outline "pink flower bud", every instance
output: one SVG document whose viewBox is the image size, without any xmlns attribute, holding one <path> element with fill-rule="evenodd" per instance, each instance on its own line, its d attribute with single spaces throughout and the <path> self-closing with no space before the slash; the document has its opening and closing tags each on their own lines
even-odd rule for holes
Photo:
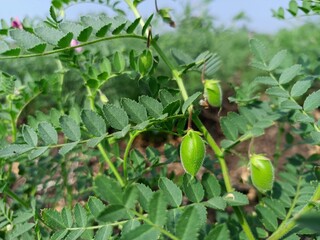
<svg viewBox="0 0 320 240">
<path fill-rule="evenodd" d="M 12 19 L 11 26 L 14 28 L 23 29 L 23 26 L 21 22 L 17 16 L 16 18 Z"/>
<path fill-rule="evenodd" d="M 73 39 L 72 38 L 70 45 L 72 47 L 79 45 L 79 42 L 77 40 Z M 77 47 L 79 48 L 75 48 L 75 51 L 80 52 L 84 49 L 81 47 Z"/>
</svg>

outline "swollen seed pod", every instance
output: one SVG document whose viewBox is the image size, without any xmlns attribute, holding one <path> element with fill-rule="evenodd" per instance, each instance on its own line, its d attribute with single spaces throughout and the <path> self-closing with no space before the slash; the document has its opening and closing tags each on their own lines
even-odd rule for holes
<svg viewBox="0 0 320 240">
<path fill-rule="evenodd" d="M 274 169 L 270 159 L 269 159 L 263 155 L 259 154 L 253 154 L 250 158 L 250 163 L 251 179 L 253 184 L 260 192 L 264 193 L 272 189 L 274 180 Z"/>
<path fill-rule="evenodd" d="M 222 103 L 222 90 L 219 82 L 221 81 L 217 80 L 205 80 L 204 83 L 204 96 L 207 100 L 210 106 L 215 107 L 221 107 Z"/>
<path fill-rule="evenodd" d="M 205 154 L 205 145 L 203 140 L 200 136 L 199 133 L 193 130 L 188 130 L 187 134 L 183 137 L 180 148 L 180 156 L 185 172 L 189 173 L 190 175 L 195 176 L 199 170 L 203 163 L 204 158 Z"/>
</svg>

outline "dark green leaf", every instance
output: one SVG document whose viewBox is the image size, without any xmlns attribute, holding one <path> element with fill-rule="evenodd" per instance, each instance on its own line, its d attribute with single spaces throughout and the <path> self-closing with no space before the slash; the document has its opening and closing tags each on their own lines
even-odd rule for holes
<svg viewBox="0 0 320 240">
<path fill-rule="evenodd" d="M 65 144 L 60 148 L 59 153 L 59 154 L 64 155 L 65 155 L 73 149 L 79 144 L 79 141 L 75 141 L 77 142 L 73 142 Z"/>
<path fill-rule="evenodd" d="M 168 178 L 162 177 L 159 180 L 159 188 L 163 191 L 168 202 L 172 207 L 178 207 L 181 205 L 182 201 L 182 192 L 179 187 L 170 180 Z"/>
<path fill-rule="evenodd" d="M 96 219 L 98 218 L 102 211 L 104 211 L 106 207 L 100 199 L 91 196 L 87 204 L 88 208 L 90 212 L 95 218 Z"/>
<path fill-rule="evenodd" d="M 130 24 L 127 29 L 126 32 L 129 34 L 133 33 L 139 24 L 141 19 L 142 18 L 138 18 L 136 19 L 135 19 L 133 23 Z"/>
<path fill-rule="evenodd" d="M 31 145 L 23 144 L 12 144 L 7 146 L 2 149 L 0 149 L 0 158 L 4 158 L 13 157 L 27 152 L 35 148 L 30 146 Z"/>
<path fill-rule="evenodd" d="M 57 144 L 58 140 L 58 135 L 55 129 L 52 125 L 51 123 L 45 122 L 40 122 L 38 126 L 38 132 L 40 137 L 44 142 L 46 145 L 50 145 Z"/>
<path fill-rule="evenodd" d="M 314 92 L 307 97 L 304 102 L 303 107 L 305 111 L 311 111 L 315 109 L 320 106 L 320 90 L 319 90 L 315 92 Z"/>
<path fill-rule="evenodd" d="M 277 87 L 270 87 L 272 88 L 268 88 L 266 91 L 266 93 L 270 95 L 284 98 L 288 98 L 289 97 L 289 93 L 285 90 L 283 88 Z"/>
<path fill-rule="evenodd" d="M 22 129 L 22 131 L 23 137 L 26 143 L 31 146 L 37 146 L 38 140 L 38 138 L 36 132 L 35 133 L 34 129 L 27 125 L 24 125 Z"/>
<path fill-rule="evenodd" d="M 159 237 L 160 232 L 152 227 L 152 226 L 146 224 L 135 228 L 122 236 L 120 239 L 121 240 L 157 240 Z"/>
<path fill-rule="evenodd" d="M 314 80 L 313 78 L 309 77 L 306 78 L 298 81 L 293 85 L 293 86 L 291 90 L 291 96 L 294 97 L 298 97 L 302 95 L 307 92 L 310 87 L 311 87 Z"/>
<path fill-rule="evenodd" d="M 75 240 L 79 239 L 81 235 L 82 235 L 85 230 L 83 229 L 77 229 L 72 231 L 71 231 L 64 240 Z"/>
<path fill-rule="evenodd" d="M 199 230 L 201 226 L 201 222 L 199 220 L 199 214 L 196 208 L 194 207 L 188 207 L 183 213 L 178 222 L 176 229 L 176 234 L 179 239 L 184 240 L 197 239 L 198 233 Z"/>
<path fill-rule="evenodd" d="M 211 198 L 206 202 L 205 201 L 205 206 L 207 206 L 207 207 L 219 210 L 223 210 L 225 209 L 227 205 L 225 200 L 221 197 L 220 196 Z"/>
<path fill-rule="evenodd" d="M 279 200 L 268 198 L 264 198 L 263 201 L 277 216 L 279 219 L 283 220 L 286 216 L 286 211 L 284 206 Z"/>
<path fill-rule="evenodd" d="M 62 48 L 68 47 L 73 37 L 73 34 L 70 32 L 66 34 L 65 34 L 61 31 L 60 30 L 49 27 L 42 26 L 34 29 L 36 35 L 37 35 L 46 42 L 52 45 L 61 47 Z"/>
<path fill-rule="evenodd" d="M 118 182 L 104 175 L 98 175 L 94 180 L 94 189 L 97 195 L 98 195 L 104 200 L 110 203 L 111 204 L 123 204 L 123 193 L 121 187 Z"/>
<path fill-rule="evenodd" d="M 93 148 L 94 147 L 102 141 L 105 137 L 105 135 L 101 135 L 103 136 L 93 138 L 91 139 L 87 142 L 87 146 L 90 148 Z"/>
<path fill-rule="evenodd" d="M 113 61 L 114 67 L 115 72 L 120 73 L 120 72 L 124 71 L 125 67 L 125 59 L 122 53 L 118 52 L 116 52 L 113 57 Z"/>
<path fill-rule="evenodd" d="M 254 81 L 257 83 L 268 85 L 275 86 L 279 84 L 276 80 L 271 77 L 267 76 L 259 76 L 261 77 L 256 77 Z"/>
<path fill-rule="evenodd" d="M 128 186 L 125 190 L 123 197 L 123 202 L 125 206 L 127 209 L 131 209 L 134 208 L 138 199 L 139 192 L 137 187 L 134 185 Z"/>
<path fill-rule="evenodd" d="M 286 100 L 282 102 L 280 103 L 282 104 L 280 104 L 283 109 L 294 109 L 294 110 L 298 109 L 302 109 L 302 107 L 298 104 L 297 103 L 297 102 L 290 100 Z"/>
<path fill-rule="evenodd" d="M 245 195 L 239 192 L 235 192 L 228 193 L 223 197 L 225 201 L 226 201 L 228 205 L 233 206 L 239 206 L 248 205 L 249 203 L 248 197 Z"/>
<path fill-rule="evenodd" d="M 226 224 L 227 223 L 222 223 L 224 224 L 219 224 L 214 226 L 214 228 L 212 228 L 204 240 L 220 240 L 231 239 L 230 234 L 230 232 Z"/>
<path fill-rule="evenodd" d="M 95 112 L 91 110 L 83 110 L 81 114 L 81 118 L 88 131 L 95 136 L 99 137 L 105 134 L 106 132 L 106 126 L 105 122 L 102 117 Z"/>
<path fill-rule="evenodd" d="M 99 221 L 106 222 L 113 222 L 121 220 L 128 217 L 127 209 L 122 205 L 108 205 L 100 214 L 98 218 Z"/>
<path fill-rule="evenodd" d="M 85 42 L 88 41 L 89 38 L 93 30 L 93 28 L 89 26 L 90 27 L 87 27 L 81 31 L 77 39 L 77 40 L 81 42 Z"/>
<path fill-rule="evenodd" d="M 276 216 L 269 208 L 268 208 L 260 205 L 256 206 L 256 209 L 260 220 L 266 228 L 268 230 L 273 232 L 277 229 L 278 225 L 278 222 Z"/>
<path fill-rule="evenodd" d="M 142 35 L 145 35 L 147 30 L 151 23 L 153 17 L 153 13 L 146 21 L 142 29 Z"/>
<path fill-rule="evenodd" d="M 184 114 L 190 105 L 194 103 L 193 102 L 203 93 L 199 92 L 197 92 L 195 93 L 186 100 L 183 104 L 182 109 L 182 113 Z"/>
<path fill-rule="evenodd" d="M 44 147 L 40 147 L 33 150 L 32 150 L 28 156 L 28 159 L 31 160 L 32 160 L 40 156 L 45 153 L 48 149 L 50 147 L 46 146 Z"/>
<path fill-rule="evenodd" d="M 124 137 L 125 137 L 126 134 L 130 131 L 131 127 L 132 126 L 128 125 L 121 130 L 122 131 L 115 132 L 113 133 L 113 137 L 116 139 L 120 139 Z"/>
<path fill-rule="evenodd" d="M 177 100 L 177 98 L 170 93 L 167 89 L 161 89 L 159 92 L 159 97 L 162 104 L 164 108 L 171 103 Z"/>
<path fill-rule="evenodd" d="M 185 174 L 183 180 L 183 189 L 187 196 L 190 201 L 198 203 L 201 202 L 204 197 L 204 191 L 203 187 L 200 182 L 196 179 L 195 178 L 191 179 L 191 177 L 187 174 Z"/>
<path fill-rule="evenodd" d="M 151 189 L 143 184 L 139 183 L 137 185 L 139 192 L 139 202 L 144 210 L 148 211 L 149 203 L 150 200 L 153 194 L 154 194 Z"/>
<path fill-rule="evenodd" d="M 136 101 L 126 98 L 123 98 L 121 102 L 123 107 L 133 122 L 138 124 L 143 122 L 147 120 L 148 119 L 147 114 L 146 108 L 141 104 L 136 102 Z"/>
<path fill-rule="evenodd" d="M 123 225 L 122 234 L 123 235 L 140 226 L 141 225 L 139 221 L 137 219 L 133 219 L 128 221 Z"/>
<path fill-rule="evenodd" d="M 147 110 L 150 116 L 151 116 L 154 118 L 158 118 L 162 115 L 163 109 L 162 104 L 155 99 L 148 96 L 140 96 L 139 101 Z"/>
<path fill-rule="evenodd" d="M 22 223 L 24 224 L 19 224 L 15 226 L 14 230 L 9 234 L 9 239 L 18 239 L 18 237 L 27 232 L 34 227 L 35 224 L 33 223 Z"/>
<path fill-rule="evenodd" d="M 68 138 L 72 141 L 79 141 L 81 137 L 80 127 L 74 119 L 69 116 L 62 116 L 60 119 L 60 123 L 62 130 L 66 136 Z"/>
<path fill-rule="evenodd" d="M 166 202 L 162 192 L 161 191 L 157 191 L 159 192 L 154 193 L 151 198 L 149 204 L 149 213 L 148 218 L 155 224 L 159 226 L 161 226 L 165 223 L 166 219 L 166 210 L 167 202 Z"/>
<path fill-rule="evenodd" d="M 280 51 L 270 60 L 268 68 L 269 68 L 269 71 L 272 71 L 277 68 L 283 63 L 287 56 L 287 52 L 286 50 L 282 50 Z"/>
<path fill-rule="evenodd" d="M 233 140 L 233 141 L 237 140 L 238 136 L 238 130 L 234 123 L 233 122 L 229 117 L 222 117 L 221 116 L 220 121 L 221 128 L 224 134 L 229 140 Z"/>
<path fill-rule="evenodd" d="M 259 40 L 255 39 L 250 39 L 250 42 L 249 40 L 251 50 L 256 59 L 260 61 L 265 62 L 267 61 L 267 51 L 264 45 Z"/>
<path fill-rule="evenodd" d="M 69 232 L 66 228 L 65 230 L 60 230 L 56 232 L 51 236 L 50 240 L 59 240 L 64 239 L 64 238 L 68 233 Z"/>
<path fill-rule="evenodd" d="M 139 73 L 143 76 L 149 73 L 152 68 L 153 64 L 153 57 L 151 52 L 148 48 L 148 50 L 144 50 L 140 55 L 138 59 L 138 67 Z"/>
<path fill-rule="evenodd" d="M 107 104 L 103 106 L 103 110 L 104 116 L 112 128 L 119 130 L 121 130 L 127 126 L 129 122 L 128 116 L 126 112 L 123 109 L 112 104 Z"/>
<path fill-rule="evenodd" d="M 74 210 L 75 222 L 78 227 L 85 227 L 87 223 L 88 220 L 86 211 L 78 202 L 75 206 Z"/>
<path fill-rule="evenodd" d="M 320 232 L 320 228 L 319 224 L 320 220 L 320 213 L 318 212 L 312 212 L 314 213 L 310 213 L 303 215 L 297 219 L 298 224 L 302 227 L 304 228 L 308 228 L 318 233 Z"/>
<path fill-rule="evenodd" d="M 216 177 L 213 175 L 209 173 L 205 173 L 202 177 L 202 184 L 204 187 L 206 194 L 207 198 L 211 198 L 215 197 L 220 196 L 221 192 L 221 188 L 219 183 Z"/>
<path fill-rule="evenodd" d="M 280 84 L 284 84 L 288 83 L 294 79 L 294 77 L 295 77 L 300 74 L 301 69 L 301 65 L 299 65 L 297 64 L 285 69 L 280 76 L 279 81 Z"/>
<path fill-rule="evenodd" d="M 288 11 L 294 16 L 296 16 L 298 11 L 298 5 L 296 1 L 295 0 L 291 0 L 289 3 L 289 7 Z"/>
<path fill-rule="evenodd" d="M 105 226 L 104 226 L 101 228 L 96 232 L 94 240 L 105 240 L 110 238 L 112 234 L 112 227 L 109 225 Z"/>
<path fill-rule="evenodd" d="M 28 50 L 28 51 L 36 53 L 43 53 L 46 47 L 46 43 L 43 42 L 37 37 L 33 34 L 21 29 L 12 29 L 14 30 L 10 30 L 10 35 L 17 43 L 20 46 L 24 49 Z"/>
<path fill-rule="evenodd" d="M 63 221 L 64 225 L 69 228 L 72 227 L 73 223 L 72 213 L 70 209 L 66 207 L 62 210 L 61 214 Z"/>
<path fill-rule="evenodd" d="M 44 209 L 42 212 L 42 218 L 45 223 L 46 224 L 50 227 L 54 229 L 64 229 L 68 226 L 65 226 L 63 219 L 60 213 L 53 209 Z"/>
</svg>

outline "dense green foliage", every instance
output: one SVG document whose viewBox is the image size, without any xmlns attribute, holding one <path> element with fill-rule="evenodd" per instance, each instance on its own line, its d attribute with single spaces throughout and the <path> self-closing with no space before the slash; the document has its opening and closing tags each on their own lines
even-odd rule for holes
<svg viewBox="0 0 320 240">
<path fill-rule="evenodd" d="M 307 152 L 299 155 L 299 146 L 304 145 L 314 149 L 320 144 L 320 123 L 317 115 L 320 101 L 317 47 L 318 32 L 314 33 L 315 26 L 311 24 L 290 31 L 284 30 L 274 36 L 258 35 L 249 39 L 246 29 L 223 30 L 213 26 L 208 15 L 194 17 L 190 8 L 186 8 L 184 18 L 174 22 L 168 9 L 158 9 L 155 15 L 142 19 L 137 8 L 143 0 L 125 1 L 137 18 L 129 20 L 118 6 L 119 1 L 93 1 L 108 6 L 118 14 L 114 19 L 103 14 L 82 16 L 76 23 L 63 19 L 63 8 L 82 1 L 53 0 L 49 18 L 40 23 L 16 22 L 10 26 L 2 20 L 0 46 L 0 140 L 0 239 L 187 239 L 281 239 L 320 238 L 319 222 L 320 218 L 319 154 Z M 231 177 L 230 164 L 225 160 L 232 155 L 244 160 L 251 170 L 251 179 L 244 179 L 247 191 L 240 188 Z M 271 127 L 278 131 L 274 152 L 264 152 L 254 140 L 266 136 Z M 212 92 L 204 91 L 207 79 L 218 79 L 223 88 L 210 86 L 210 90 L 218 94 L 219 103 L 210 105 L 221 107 L 220 111 L 204 103 Z M 177 26 L 176 31 L 157 35 L 151 26 L 157 16 L 171 26 Z M 216 116 L 219 128 L 209 132 L 201 114 L 209 111 Z M 289 11 L 294 17 L 299 9 L 306 13 L 317 12 L 318 2 L 313 4 L 295 9 L 295 1 L 290 1 Z M 298 146 L 285 161 L 281 153 Z M 181 174 L 181 159 L 187 173 Z M 203 163 L 204 143 L 208 149 Z M 249 155 L 239 151 L 239 144 Z M 253 199 L 248 197 L 252 190 L 255 194 Z M 222 139 L 217 135 L 220 131 L 224 134 Z M 259 159 L 248 160 L 261 154 Z M 186 145 L 179 143 L 188 140 Z M 282 10 L 277 11 L 279 18 Z"/>
</svg>

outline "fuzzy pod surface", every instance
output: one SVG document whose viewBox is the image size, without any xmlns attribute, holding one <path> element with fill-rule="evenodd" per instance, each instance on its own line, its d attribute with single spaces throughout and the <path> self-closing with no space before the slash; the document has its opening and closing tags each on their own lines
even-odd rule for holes
<svg viewBox="0 0 320 240">
<path fill-rule="evenodd" d="M 204 96 L 207 100 L 210 106 L 215 107 L 221 107 L 222 103 L 222 95 L 223 95 L 219 80 L 205 80 L 204 85 Z"/>
<path fill-rule="evenodd" d="M 270 159 L 260 154 L 253 154 L 250 158 L 250 165 L 251 179 L 253 184 L 257 189 L 259 191 L 263 193 L 264 193 L 271 190 L 273 186 L 274 180 L 274 169 Z"/>
<path fill-rule="evenodd" d="M 204 142 L 200 135 L 200 133 L 193 130 L 188 130 L 187 134 L 183 137 L 180 148 L 180 156 L 183 167 L 185 171 L 186 172 L 191 175 L 194 176 L 196 175 L 203 163 L 206 151 Z"/>
</svg>

